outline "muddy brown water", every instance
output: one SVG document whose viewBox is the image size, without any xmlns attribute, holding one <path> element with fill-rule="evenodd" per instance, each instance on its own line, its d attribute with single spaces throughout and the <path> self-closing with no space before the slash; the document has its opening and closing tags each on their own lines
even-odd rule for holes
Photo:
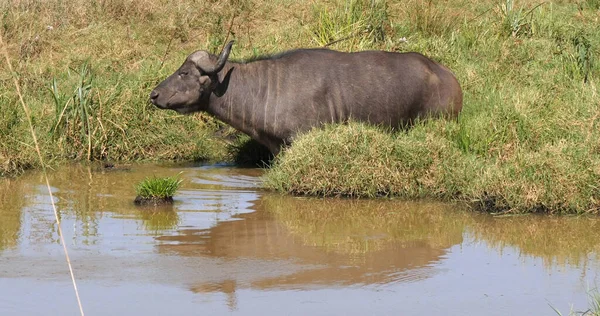
<svg viewBox="0 0 600 316">
<path fill-rule="evenodd" d="M 50 179 L 86 315 L 215 315 L 226 314 L 261 315 L 557 315 L 550 305 L 564 313 L 588 310 L 589 293 L 599 284 L 600 219 L 594 218 L 524 216 L 501 218 L 466 211 L 457 205 L 437 203 L 396 201 L 365 201 L 287 197 L 259 190 L 261 170 L 219 166 L 180 166 L 134 165 L 124 170 L 105 171 L 94 167 L 74 165 L 51 172 Z M 78 309 L 56 227 L 49 197 L 41 173 L 31 172 L 17 179 L 0 179 L 0 315 L 78 315 Z M 173 206 L 156 209 L 140 208 L 133 205 L 135 183 L 150 175 L 171 176 L 180 172 L 184 181 Z"/>
</svg>

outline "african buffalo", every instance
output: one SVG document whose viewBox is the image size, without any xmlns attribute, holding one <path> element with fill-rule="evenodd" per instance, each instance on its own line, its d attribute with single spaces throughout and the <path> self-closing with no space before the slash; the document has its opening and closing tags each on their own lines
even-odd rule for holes
<svg viewBox="0 0 600 316">
<path fill-rule="evenodd" d="M 227 61 L 234 41 L 230 41 L 218 57 L 204 51 L 197 51 L 189 55 L 181 67 L 157 86 L 150 94 L 151 103 L 162 109 L 171 109 L 183 114 L 200 111 L 205 111 L 248 135 L 265 146 L 275 155 L 280 151 L 282 145 L 291 144 L 294 135 L 324 123 L 341 122 L 352 120 L 396 128 L 409 126 L 416 117 L 456 117 L 462 109 L 462 92 L 458 81 L 449 69 L 418 53 L 401 53 L 378 51 L 365 51 L 352 53 L 340 52 L 327 49 L 299 49 L 242 62 Z"/>
</svg>

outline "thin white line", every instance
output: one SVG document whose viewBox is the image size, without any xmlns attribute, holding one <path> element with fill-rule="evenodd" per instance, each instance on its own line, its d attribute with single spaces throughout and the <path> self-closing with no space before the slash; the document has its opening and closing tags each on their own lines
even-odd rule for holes
<svg viewBox="0 0 600 316">
<path fill-rule="evenodd" d="M 2 49 L 17 92 L 21 104 L 26 115 L 35 146 L 36 151 L 41 164 L 42 170 L 44 175 L 54 214 L 58 229 L 58 233 L 61 241 L 69 269 L 72 282 L 75 292 L 81 316 L 84 316 L 82 305 L 79 294 L 75 278 L 70 260 L 61 227 L 61 225 L 51 189 L 44 162 L 33 126 L 29 109 L 26 105 L 24 101 L 21 93 L 19 84 L 12 67 L 6 46 L 4 43 L 2 34 L 0 31 L 0 45 L 2 45 Z"/>
</svg>

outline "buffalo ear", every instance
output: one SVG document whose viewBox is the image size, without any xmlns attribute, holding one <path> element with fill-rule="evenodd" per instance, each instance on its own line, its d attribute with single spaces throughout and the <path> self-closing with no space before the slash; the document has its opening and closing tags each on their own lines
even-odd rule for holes
<svg viewBox="0 0 600 316">
<path fill-rule="evenodd" d="M 214 90 L 214 94 L 218 97 L 222 97 L 224 95 L 228 88 L 229 82 L 232 72 L 234 68 L 233 67 L 229 69 L 221 82 L 220 83 L 217 77 L 216 80 L 216 86 Z"/>
<path fill-rule="evenodd" d="M 202 88 L 207 89 L 209 89 L 212 84 L 212 81 L 209 76 L 204 75 L 199 78 L 199 82 Z"/>
</svg>

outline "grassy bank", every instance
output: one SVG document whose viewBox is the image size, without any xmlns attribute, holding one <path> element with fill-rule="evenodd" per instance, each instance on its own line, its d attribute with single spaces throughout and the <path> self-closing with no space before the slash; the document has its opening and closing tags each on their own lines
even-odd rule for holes
<svg viewBox="0 0 600 316">
<path fill-rule="evenodd" d="M 599 213 L 600 193 L 598 189 L 600 160 L 596 153 L 579 144 L 560 140 L 555 144 L 549 143 L 537 150 L 518 149 L 504 157 L 481 155 L 465 152 L 456 141 L 458 132 L 451 129 L 455 123 L 433 122 L 418 126 L 407 133 L 390 133 L 374 127 L 358 123 L 347 125 L 332 125 L 323 129 L 315 130 L 299 138 L 295 144 L 276 160 L 274 166 L 266 173 L 266 186 L 283 192 L 304 195 L 366 197 L 388 196 L 407 198 L 439 198 L 443 200 L 458 200 L 467 202 L 479 210 L 490 212 L 501 212 L 588 213 Z"/>
<path fill-rule="evenodd" d="M 185 116 L 158 110 L 148 103 L 148 95 L 151 89 L 174 70 L 191 51 L 205 47 L 215 51 L 228 35 L 228 21 L 236 14 L 240 23 L 234 28 L 248 27 L 263 16 L 254 17 L 245 3 L 198 3 L 194 1 L 105 0 L 45 1 L 8 0 L 0 2 L 0 28 L 26 103 L 32 109 L 33 121 L 47 162 L 54 164 L 76 160 L 136 161 L 141 160 L 232 160 L 238 145 L 231 129 L 203 115 Z M 39 165 L 32 146 L 32 139 L 6 63 L 2 60 L 0 66 L 0 176 L 17 173 L 21 170 Z M 246 55 L 254 51 L 246 43 Z M 237 49 L 233 55 L 241 55 Z"/>
<path fill-rule="evenodd" d="M 151 88 L 178 67 L 187 54 L 197 49 L 216 51 L 230 38 L 236 39 L 231 58 L 240 59 L 292 48 L 324 46 L 347 51 L 374 49 L 420 52 L 452 68 L 464 88 L 465 108 L 458 122 L 426 122 L 406 133 L 392 134 L 358 124 L 342 127 L 331 127 L 305 135 L 277 160 L 267 176 L 269 186 L 285 192 L 322 195 L 434 197 L 472 201 L 486 210 L 519 212 L 534 211 L 569 213 L 598 212 L 600 197 L 600 104 L 597 87 L 600 70 L 600 3 L 596 0 L 541 2 L 531 0 L 477 1 L 454 0 L 442 1 L 410 0 L 399 2 L 377 0 L 275 1 L 254 0 L 206 1 L 139 0 L 43 1 L 7 0 L 1 3 L 0 28 L 39 136 L 47 162 L 56 163 L 73 160 L 232 160 L 236 150 L 246 147 L 236 142 L 232 130 L 204 115 L 184 116 L 156 109 L 146 101 Z M 37 165 L 25 121 L 5 63 L 0 65 L 0 176 Z"/>
</svg>

